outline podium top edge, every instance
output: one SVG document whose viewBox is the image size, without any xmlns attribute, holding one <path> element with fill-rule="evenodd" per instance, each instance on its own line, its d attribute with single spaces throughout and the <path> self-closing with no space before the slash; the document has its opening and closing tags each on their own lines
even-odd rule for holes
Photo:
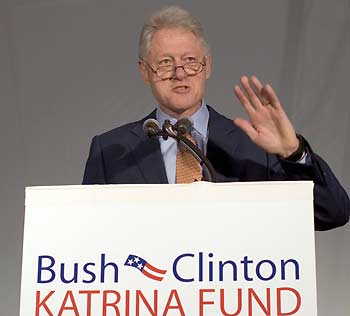
<svg viewBox="0 0 350 316">
<path fill-rule="evenodd" d="M 25 194 L 25 206 L 40 206 L 54 203 L 56 205 L 79 205 L 83 203 L 113 203 L 140 204 L 151 201 L 161 204 L 168 204 L 175 200 L 190 203 L 220 203 L 226 201 L 265 201 L 290 199 L 297 200 L 313 200 L 313 183 L 310 181 L 283 181 L 275 182 L 218 183 L 198 182 L 190 184 L 168 184 L 146 185 L 87 185 L 53 186 L 27 187 Z"/>
<path fill-rule="evenodd" d="M 259 186 L 257 187 L 270 186 L 268 187 L 275 186 L 303 186 L 308 185 L 313 186 L 313 181 L 306 181 L 261 181 L 239 182 L 235 182 L 213 183 L 204 181 L 196 182 L 189 184 L 104 184 L 82 185 L 58 185 L 36 186 L 29 186 L 25 188 L 26 192 L 28 191 L 47 190 L 80 190 L 85 188 L 94 190 L 122 188 L 128 189 L 135 188 L 151 189 L 158 188 L 164 189 L 166 188 L 170 188 L 174 189 L 179 188 L 189 188 L 194 186 L 201 187 L 236 187 L 240 186 L 244 187 Z"/>
</svg>

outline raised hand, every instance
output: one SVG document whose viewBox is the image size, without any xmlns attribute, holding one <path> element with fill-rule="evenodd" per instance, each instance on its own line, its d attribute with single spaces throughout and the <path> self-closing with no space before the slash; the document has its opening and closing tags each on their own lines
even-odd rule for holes
<svg viewBox="0 0 350 316">
<path fill-rule="evenodd" d="M 242 76 L 240 81 L 242 88 L 237 84 L 234 88 L 235 94 L 249 116 L 249 121 L 242 118 L 238 118 L 234 119 L 234 123 L 242 129 L 256 145 L 270 153 L 277 154 L 284 158 L 289 156 L 296 151 L 299 145 L 299 141 L 296 135 L 294 128 L 283 109 L 277 96 L 272 88 L 269 84 L 263 85 L 256 76 L 251 76 L 249 80 L 246 76 Z"/>
</svg>

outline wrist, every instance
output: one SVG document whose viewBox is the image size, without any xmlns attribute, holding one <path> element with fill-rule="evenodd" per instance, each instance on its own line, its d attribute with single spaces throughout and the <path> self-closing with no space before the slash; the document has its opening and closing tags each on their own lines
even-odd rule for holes
<svg viewBox="0 0 350 316">
<path fill-rule="evenodd" d="M 298 140 L 299 143 L 297 149 L 291 153 L 284 156 L 282 156 L 282 158 L 288 161 L 294 162 L 298 162 L 299 161 L 304 157 L 306 150 L 306 145 L 303 136 L 296 134 L 296 136 Z"/>
</svg>

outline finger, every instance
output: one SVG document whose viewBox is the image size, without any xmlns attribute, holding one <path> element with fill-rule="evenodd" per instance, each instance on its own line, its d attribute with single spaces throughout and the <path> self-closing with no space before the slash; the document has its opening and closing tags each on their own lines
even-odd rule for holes
<svg viewBox="0 0 350 316">
<path fill-rule="evenodd" d="M 254 87 L 258 93 L 262 93 L 261 92 L 263 88 L 263 85 L 259 79 L 254 75 L 253 74 L 250 78 L 250 80 L 252 83 Z"/>
<path fill-rule="evenodd" d="M 257 94 L 251 86 L 247 77 L 246 76 L 242 76 L 241 79 L 241 83 L 248 96 L 251 103 L 254 107 L 256 109 L 257 109 L 262 106 L 262 104 Z"/>
<path fill-rule="evenodd" d="M 279 100 L 275 92 L 271 86 L 271 85 L 268 84 L 264 87 L 263 92 L 262 92 L 265 97 L 268 98 L 271 103 L 271 105 L 276 108 L 281 109 L 280 101 Z"/>
<path fill-rule="evenodd" d="M 249 100 L 241 89 L 237 84 L 234 88 L 234 91 L 236 96 L 239 100 L 243 107 L 249 115 L 255 111 L 254 107 L 251 104 Z"/>
<path fill-rule="evenodd" d="M 237 118 L 233 120 L 236 125 L 244 131 L 253 142 L 254 142 L 255 139 L 257 135 L 257 132 L 253 126 L 246 120 L 242 118 Z"/>
<path fill-rule="evenodd" d="M 260 80 L 254 75 L 252 77 L 251 75 L 250 81 L 251 81 L 254 88 L 257 92 L 257 94 L 262 104 L 265 105 L 270 103 L 270 101 L 266 96 L 264 93 L 264 87 Z"/>
</svg>

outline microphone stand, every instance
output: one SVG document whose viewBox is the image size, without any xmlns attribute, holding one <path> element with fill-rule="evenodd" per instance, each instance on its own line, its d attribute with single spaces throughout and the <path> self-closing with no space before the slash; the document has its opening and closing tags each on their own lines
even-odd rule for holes
<svg viewBox="0 0 350 316">
<path fill-rule="evenodd" d="M 198 146 L 182 135 L 176 135 L 178 136 L 174 137 L 177 141 L 178 143 L 182 142 L 193 156 L 195 157 L 197 161 L 199 161 L 201 165 L 205 168 L 207 177 L 209 182 L 216 182 L 216 174 L 215 170 L 212 165 L 208 159 L 202 152 L 198 147 Z"/>
<path fill-rule="evenodd" d="M 209 182 L 216 182 L 216 174 L 215 170 L 212 165 L 208 159 L 201 151 L 196 144 L 193 143 L 182 134 L 174 131 L 172 126 L 169 120 L 166 120 L 163 125 L 163 130 L 159 129 L 157 133 L 152 135 L 149 135 L 150 137 L 155 136 L 162 136 L 165 141 L 169 137 L 173 138 L 179 143 L 183 143 L 188 150 L 200 164 L 200 165 L 204 167 Z"/>
</svg>

